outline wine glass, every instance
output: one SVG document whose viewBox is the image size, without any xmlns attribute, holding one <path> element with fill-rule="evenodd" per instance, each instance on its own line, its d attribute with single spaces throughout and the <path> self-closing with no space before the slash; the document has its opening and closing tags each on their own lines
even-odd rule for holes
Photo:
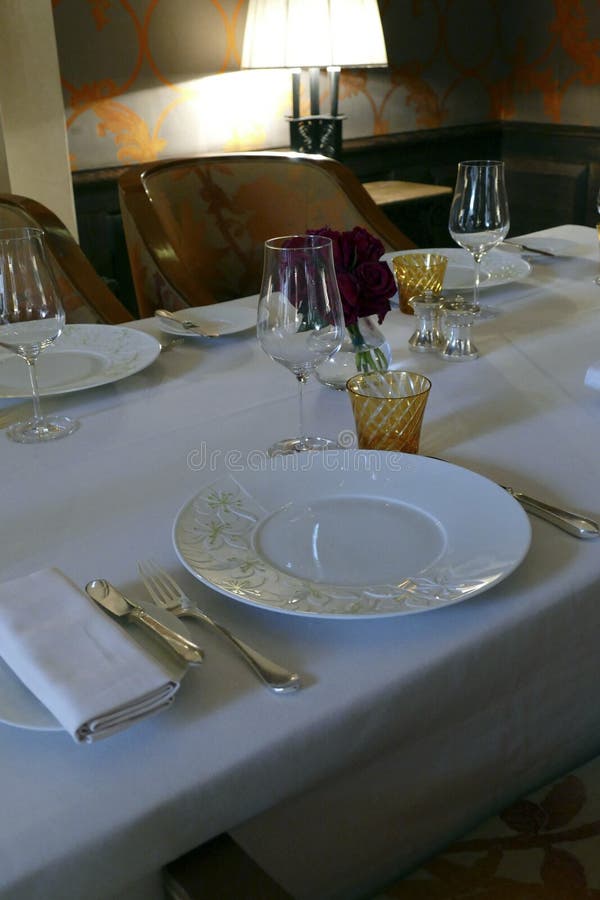
<svg viewBox="0 0 600 900">
<path fill-rule="evenodd" d="M 299 437 L 279 440 L 269 451 L 270 456 L 309 450 L 318 450 L 336 447 L 336 443 L 325 438 L 305 435 L 302 388 L 316 368 L 340 349 L 344 334 L 344 318 L 334 265 L 331 239 L 320 235 L 293 235 L 271 239 L 265 242 L 263 275 L 258 306 L 257 336 L 262 349 L 274 360 L 293 372 L 298 382 L 299 408 Z"/>
<path fill-rule="evenodd" d="M 482 259 L 487 252 L 503 241 L 509 230 L 510 223 L 508 201 L 504 175 L 504 163 L 500 161 L 480 160 L 459 162 L 456 183 L 449 218 L 449 231 L 454 241 L 470 253 L 474 260 L 474 277 L 473 306 L 479 308 L 479 290 Z"/>
<path fill-rule="evenodd" d="M 40 229 L 28 227 L 0 229 L 0 346 L 12 351 L 25 361 L 29 375 L 33 404 L 33 417 L 26 421 L 17 422 L 6 430 L 8 438 L 21 443 L 31 443 L 59 438 L 70 434 L 78 428 L 79 423 L 64 416 L 41 416 L 36 364 L 39 354 L 53 343 L 63 330 L 65 315 L 45 252 L 43 233 Z"/>
</svg>

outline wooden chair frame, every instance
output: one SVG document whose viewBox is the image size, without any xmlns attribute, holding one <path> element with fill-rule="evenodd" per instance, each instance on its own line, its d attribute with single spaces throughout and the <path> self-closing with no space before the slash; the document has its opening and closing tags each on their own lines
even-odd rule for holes
<svg viewBox="0 0 600 900">
<path fill-rule="evenodd" d="M 24 218 L 30 221 L 31 227 L 38 227 L 44 232 L 47 251 L 56 261 L 73 286 L 99 318 L 107 324 L 118 324 L 133 321 L 134 317 L 111 291 L 89 261 L 70 232 L 61 220 L 45 206 L 30 198 L 13 194 L 0 194 L 0 207 L 9 207 L 24 214 Z"/>
</svg>

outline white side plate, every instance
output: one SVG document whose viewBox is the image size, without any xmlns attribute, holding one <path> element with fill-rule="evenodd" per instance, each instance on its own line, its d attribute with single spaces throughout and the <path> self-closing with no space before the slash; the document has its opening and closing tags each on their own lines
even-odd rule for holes
<svg viewBox="0 0 600 900">
<path fill-rule="evenodd" d="M 254 295 L 249 297 L 201 307 L 193 307 L 174 313 L 179 319 L 192 321 L 199 326 L 217 330 L 219 337 L 236 334 L 256 327 L 258 295 Z M 179 337 L 200 338 L 206 340 L 202 334 L 191 329 L 184 331 L 176 324 L 171 324 L 168 320 L 161 317 L 154 317 L 162 331 Z"/>
</svg>

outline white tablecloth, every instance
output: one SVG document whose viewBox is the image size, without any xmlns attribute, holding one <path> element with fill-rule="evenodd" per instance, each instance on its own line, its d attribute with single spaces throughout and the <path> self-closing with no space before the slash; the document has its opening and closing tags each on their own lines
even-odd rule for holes
<svg viewBox="0 0 600 900">
<path fill-rule="evenodd" d="M 98 745 L 78 748 L 66 734 L 0 726 L 0 897 L 12 900 L 107 900 L 152 877 L 162 865 L 224 830 L 231 830 L 298 898 L 352 898 L 412 864 L 501 804 L 597 752 L 600 742 L 600 705 L 596 699 L 600 667 L 600 542 L 579 542 L 540 520 L 532 520 L 533 544 L 522 566 L 502 584 L 474 599 L 433 613 L 377 621 L 339 622 L 295 617 L 249 608 L 204 588 L 178 566 L 170 534 L 177 511 L 234 449 L 243 457 L 296 430 L 296 386 L 292 376 L 267 358 L 250 332 L 210 343 L 188 340 L 169 349 L 148 369 L 112 385 L 47 400 L 44 406 L 79 416 L 82 428 L 67 439 L 40 446 L 16 445 L 2 437 L 2 579 L 56 565 L 80 585 L 102 576 L 143 598 L 135 561 L 152 556 L 167 567 L 204 606 L 250 642 L 305 675 L 306 687 L 295 695 L 271 695 L 217 636 L 192 626 L 206 650 L 206 665 L 187 674 L 172 709 Z M 600 289 L 592 283 L 600 264 L 596 230 L 566 225 L 547 234 L 571 242 L 566 258 L 532 257 L 534 271 L 527 280 L 485 291 L 484 301 L 500 315 L 477 326 L 474 336 L 482 358 L 457 365 L 407 351 L 413 320 L 392 311 L 383 325 L 396 363 L 428 374 L 433 382 L 421 448 L 552 502 L 600 517 L 600 394 L 583 385 L 587 367 L 600 358 Z M 348 397 L 314 382 L 306 391 L 306 419 L 313 428 L 332 437 L 353 426 Z"/>
</svg>

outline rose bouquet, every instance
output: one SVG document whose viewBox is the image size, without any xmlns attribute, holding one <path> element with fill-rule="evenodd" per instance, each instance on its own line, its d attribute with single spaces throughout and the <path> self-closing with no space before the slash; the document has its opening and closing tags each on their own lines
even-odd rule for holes
<svg viewBox="0 0 600 900">
<path fill-rule="evenodd" d="M 332 240 L 334 263 L 342 304 L 346 329 L 351 339 L 356 355 L 356 365 L 359 372 L 388 369 L 388 360 L 380 348 L 368 347 L 361 332 L 359 319 L 377 315 L 380 325 L 391 308 L 389 300 L 397 291 L 395 280 L 387 263 L 379 261 L 385 250 L 381 242 L 362 227 L 357 226 L 350 231 L 339 232 L 327 227 L 307 232 L 328 237 Z"/>
</svg>

